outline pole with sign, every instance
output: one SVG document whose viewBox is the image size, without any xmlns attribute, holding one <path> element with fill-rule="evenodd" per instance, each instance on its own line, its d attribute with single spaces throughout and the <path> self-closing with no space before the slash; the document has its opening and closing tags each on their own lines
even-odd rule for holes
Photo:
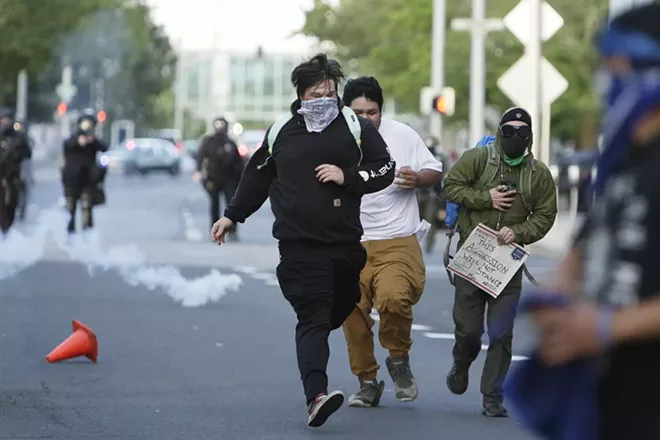
<svg viewBox="0 0 660 440">
<path fill-rule="evenodd" d="M 497 84 L 504 94 L 516 105 L 527 109 L 530 113 L 536 127 L 541 127 L 541 145 L 534 143 L 533 152 L 543 162 L 547 164 L 550 160 L 550 113 L 552 103 L 563 94 L 568 87 L 568 82 L 554 67 L 551 63 L 540 54 L 539 45 L 553 36 L 564 24 L 563 18 L 546 2 L 536 5 L 537 0 L 522 0 L 504 19 L 504 24 L 508 30 L 522 42 L 526 48 L 525 54 L 498 79 Z M 540 22 L 540 26 L 536 26 L 532 33 L 532 26 L 520 26 L 520 23 L 529 22 L 531 17 L 536 17 L 540 12 L 539 19 L 533 22 Z"/>
<path fill-rule="evenodd" d="M 56 92 L 62 104 L 64 104 L 63 108 L 69 104 L 77 92 L 77 88 L 73 83 L 73 74 L 71 66 L 67 65 L 62 69 L 62 79 L 60 84 L 56 88 Z M 62 138 L 65 139 L 69 136 L 69 114 L 67 110 L 61 116 Z"/>
<path fill-rule="evenodd" d="M 504 26 L 501 19 L 485 19 L 485 0 L 472 0 L 472 19 L 454 19 L 451 23 L 452 30 L 471 32 L 470 91 L 470 146 L 474 146 L 485 133 L 485 101 L 486 79 L 485 44 L 486 37 L 489 32 L 503 30 Z"/>
</svg>

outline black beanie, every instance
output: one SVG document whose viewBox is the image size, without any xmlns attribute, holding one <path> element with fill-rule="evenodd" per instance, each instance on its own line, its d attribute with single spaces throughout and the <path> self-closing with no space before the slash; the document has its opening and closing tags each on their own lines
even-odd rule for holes
<svg viewBox="0 0 660 440">
<path fill-rule="evenodd" d="M 524 109 L 520 107 L 512 107 L 504 112 L 500 121 L 500 125 L 504 125 L 508 122 L 515 121 L 520 121 L 526 123 L 532 129 L 532 122 L 530 114 Z"/>
</svg>

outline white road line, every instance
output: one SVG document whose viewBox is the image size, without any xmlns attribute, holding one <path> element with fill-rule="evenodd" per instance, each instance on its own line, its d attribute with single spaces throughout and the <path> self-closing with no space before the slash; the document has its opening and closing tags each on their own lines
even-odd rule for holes
<svg viewBox="0 0 660 440">
<path fill-rule="evenodd" d="M 430 339 L 451 340 L 455 339 L 453 334 L 447 333 L 432 333 L 428 332 L 423 334 L 423 336 Z M 521 361 L 529 359 L 525 356 L 514 355 L 512 357 L 512 361 Z M 488 345 L 484 345 L 482 344 L 480 349 L 485 351 L 488 349 Z"/>
</svg>

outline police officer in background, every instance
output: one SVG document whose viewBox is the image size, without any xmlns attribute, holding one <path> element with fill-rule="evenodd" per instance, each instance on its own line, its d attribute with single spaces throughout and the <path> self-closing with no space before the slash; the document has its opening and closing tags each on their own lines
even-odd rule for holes
<svg viewBox="0 0 660 440">
<path fill-rule="evenodd" d="M 0 193 L 0 231 L 5 235 L 13 224 L 20 197 L 20 189 L 22 185 L 21 176 L 21 170 L 23 161 L 30 159 L 32 154 L 26 136 L 15 129 L 14 112 L 11 108 L 0 108 L 0 181 L 2 193 Z"/>
<path fill-rule="evenodd" d="M 32 164 L 32 159 L 28 159 L 22 162 L 20 194 L 19 196 L 18 211 L 19 220 L 24 221 L 26 216 L 28 203 L 32 188 L 34 184 L 34 176 Z M 31 151 L 34 146 L 34 142 L 27 133 L 27 123 L 16 121 L 14 125 L 15 130 L 25 135 L 30 149 Z"/>
<path fill-rule="evenodd" d="M 239 153 L 237 145 L 228 135 L 228 121 L 222 117 L 218 117 L 213 122 L 214 133 L 203 138 L 197 153 L 197 168 L 194 176 L 195 182 L 202 182 L 210 198 L 210 206 L 211 226 L 220 219 L 220 193 L 224 195 L 226 206 L 232 199 L 239 183 L 243 169 L 243 160 Z M 232 239 L 236 239 L 236 225 L 229 234 Z"/>
<path fill-rule="evenodd" d="M 97 152 L 104 152 L 108 150 L 108 146 L 100 140 L 95 137 L 96 118 L 93 113 L 87 112 L 79 117 L 75 132 L 63 144 L 63 156 L 64 162 L 62 172 L 62 180 L 65 190 L 65 196 L 70 217 L 68 228 L 69 233 L 75 232 L 75 219 L 78 202 L 80 200 L 83 217 L 83 229 L 93 228 L 93 220 L 92 209 L 95 204 L 103 203 L 103 197 L 98 201 L 99 195 L 103 196 L 102 191 L 102 185 L 104 178 L 105 170 L 98 166 L 96 159 Z"/>
</svg>

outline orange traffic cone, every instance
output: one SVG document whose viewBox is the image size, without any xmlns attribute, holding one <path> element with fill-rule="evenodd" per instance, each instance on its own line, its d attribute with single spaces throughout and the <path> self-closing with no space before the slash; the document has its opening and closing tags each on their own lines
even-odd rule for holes
<svg viewBox="0 0 660 440">
<path fill-rule="evenodd" d="M 46 360 L 50 363 L 54 363 L 70 359 L 81 356 L 85 356 L 96 364 L 98 353 L 98 347 L 96 335 L 91 329 L 79 321 L 73 319 L 73 334 L 64 341 L 47 355 Z"/>
</svg>

